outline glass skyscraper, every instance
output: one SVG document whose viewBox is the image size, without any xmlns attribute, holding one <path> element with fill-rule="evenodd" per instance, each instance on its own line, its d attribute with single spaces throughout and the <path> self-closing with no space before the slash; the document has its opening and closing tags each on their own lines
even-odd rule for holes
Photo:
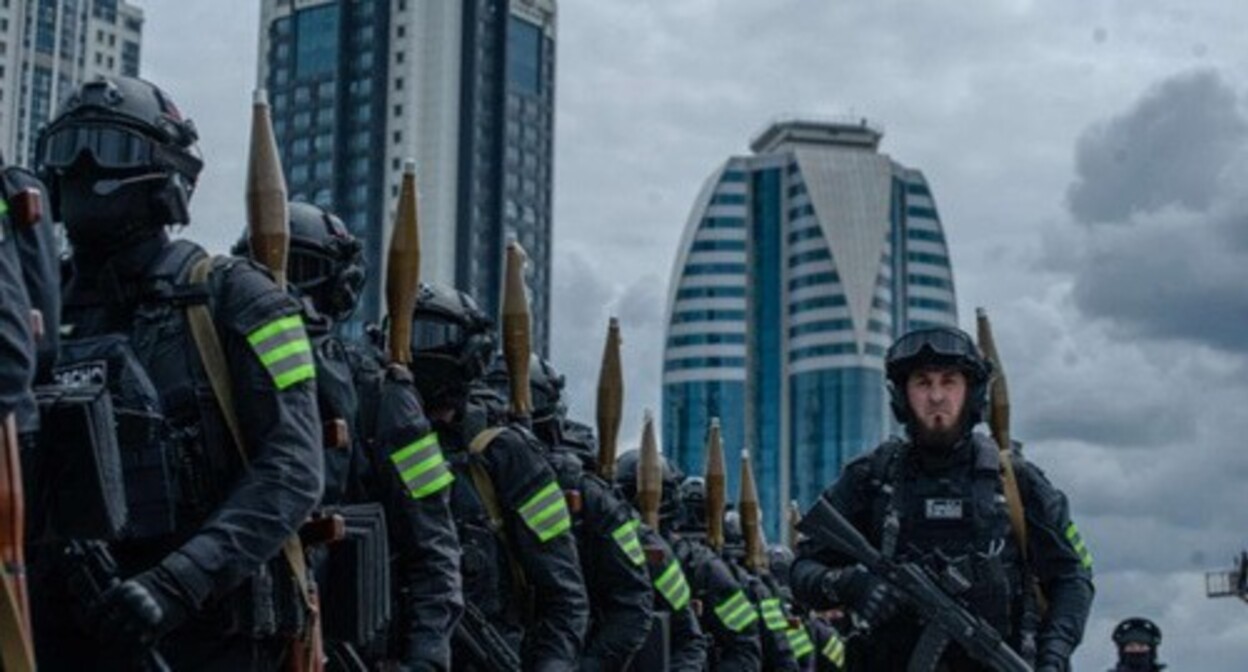
<svg viewBox="0 0 1248 672">
<path fill-rule="evenodd" d="M 500 306 L 503 252 L 508 240 L 517 239 L 528 252 L 535 348 L 545 353 L 548 341 L 552 212 L 555 0 L 303 0 L 264 0 L 262 7 L 259 81 L 269 90 L 276 133 L 291 198 L 317 203 L 338 214 L 364 243 L 370 275 L 362 305 L 348 329 L 354 331 L 382 314 L 383 256 L 393 218 L 404 158 L 416 158 L 425 279 L 465 289 L 496 317 Z"/>
<path fill-rule="evenodd" d="M 732 157 L 708 178 L 696 200 L 684 232 L 670 284 L 663 382 L 663 440 L 666 453 L 689 474 L 702 474 L 705 434 L 711 417 L 720 417 L 727 457 L 730 501 L 736 498 L 741 449 L 750 449 L 771 539 L 779 539 L 783 508 L 794 499 L 805 509 L 838 476 L 844 463 L 883 440 L 892 427 L 883 370 L 884 351 L 896 336 L 918 327 L 958 323 L 950 258 L 933 197 L 921 172 L 903 166 L 878 151 L 882 133 L 863 121 L 851 123 L 795 120 L 773 123 L 751 142 L 752 155 Z"/>
</svg>

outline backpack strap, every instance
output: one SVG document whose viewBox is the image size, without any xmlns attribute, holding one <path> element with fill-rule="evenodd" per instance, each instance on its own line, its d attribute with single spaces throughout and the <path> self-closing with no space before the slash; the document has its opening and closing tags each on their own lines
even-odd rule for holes
<svg viewBox="0 0 1248 672">
<path fill-rule="evenodd" d="M 471 457 L 468 461 L 468 467 L 474 486 L 490 520 L 490 526 L 498 538 L 508 559 L 509 567 L 518 592 L 523 597 L 522 605 L 527 621 L 532 622 L 531 603 L 529 596 L 529 585 L 523 568 L 518 561 L 506 533 L 500 501 L 492 479 L 482 463 L 482 454 L 506 429 L 506 427 L 492 427 L 481 431 L 469 442 L 468 451 Z"/>
</svg>

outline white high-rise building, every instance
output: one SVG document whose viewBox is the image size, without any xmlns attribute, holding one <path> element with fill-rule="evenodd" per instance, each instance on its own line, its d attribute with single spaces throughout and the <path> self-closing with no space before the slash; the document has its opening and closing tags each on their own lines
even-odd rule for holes
<svg viewBox="0 0 1248 672">
<path fill-rule="evenodd" d="M 60 101 L 82 83 L 101 75 L 139 76 L 143 15 L 141 8 L 121 0 L 0 0 L 0 150 L 7 162 L 32 166 L 34 147 L 39 130 L 55 110 Z"/>
<path fill-rule="evenodd" d="M 749 448 L 771 538 L 779 538 L 782 510 L 795 498 L 805 509 L 850 459 L 884 438 L 891 425 L 884 375 L 885 350 L 896 337 L 912 329 L 958 323 L 950 257 L 933 197 L 924 176 L 878 151 L 882 133 L 864 122 L 791 121 L 773 123 L 753 140 L 750 155 L 731 157 L 709 176 L 690 214 L 671 279 L 663 377 L 663 448 L 686 473 L 701 474 L 704 435 L 711 417 L 721 418 L 731 492 L 735 492 L 740 449 Z"/>
</svg>

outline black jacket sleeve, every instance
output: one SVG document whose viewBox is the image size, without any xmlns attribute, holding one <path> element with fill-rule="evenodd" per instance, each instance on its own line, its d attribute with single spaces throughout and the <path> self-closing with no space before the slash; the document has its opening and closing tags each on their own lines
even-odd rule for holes
<svg viewBox="0 0 1248 672">
<path fill-rule="evenodd" d="M 15 410 L 27 395 L 34 371 L 34 358 L 28 321 L 30 307 L 23 283 L 14 241 L 14 231 L 7 216 L 0 216 L 0 420 Z"/>
<path fill-rule="evenodd" d="M 663 537 L 643 523 L 638 530 L 646 553 L 647 568 L 653 586 L 655 610 L 663 610 L 669 614 L 670 639 L 670 667 L 675 672 L 700 672 L 707 668 L 709 642 L 700 625 L 697 614 L 688 598 L 687 580 L 676 554 Z M 660 585 L 669 570 L 681 572 L 681 579 L 674 580 L 667 576 L 669 592 L 679 602 L 675 603 L 666 596 Z M 671 570 L 674 562 L 677 569 Z"/>
<path fill-rule="evenodd" d="M 1026 516 L 1029 548 L 1033 569 L 1047 598 L 1049 608 L 1037 638 L 1037 649 L 1041 660 L 1048 654 L 1066 660 L 1081 641 L 1095 593 L 1092 578 L 1092 558 L 1077 527 L 1071 519 L 1066 496 L 1051 484 L 1039 468 L 1016 457 L 1015 465 Z"/>
<path fill-rule="evenodd" d="M 788 624 L 787 617 L 780 602 L 763 583 L 758 577 L 749 574 L 739 567 L 738 575 L 760 617 L 758 623 L 763 660 L 765 669 L 792 672 L 797 672 L 799 667 L 788 640 L 787 633 Z M 783 621 L 776 621 L 769 617 L 771 607 L 777 610 L 783 615 Z"/>
<path fill-rule="evenodd" d="M 824 589 L 824 581 L 829 572 L 842 570 L 854 564 L 853 559 L 839 553 L 811 538 L 802 538 L 799 542 L 795 560 L 790 571 L 790 583 L 796 600 L 811 609 L 822 610 L 836 606 Z M 870 539 L 866 532 L 869 523 L 870 499 L 866 490 L 870 468 L 869 456 L 863 456 L 848 464 L 839 479 L 821 495 L 861 532 Z"/>
<path fill-rule="evenodd" d="M 526 670 L 575 670 L 588 625 L 589 607 L 566 503 L 554 473 L 532 441 L 517 429 L 509 427 L 497 436 L 482 454 L 487 471 L 496 489 L 505 518 L 504 522 L 517 559 L 533 592 L 535 621 L 527 625 L 523 642 L 522 659 Z"/>
<path fill-rule="evenodd" d="M 45 380 L 55 365 L 59 344 L 61 303 L 60 280 L 61 269 L 54 227 L 44 185 L 30 172 L 22 168 L 9 167 L 4 171 L 12 187 L 37 189 L 42 195 L 41 217 L 34 225 L 16 228 L 15 235 L 23 279 L 31 307 L 41 313 L 43 327 L 42 335 L 35 341 L 38 371 L 37 379 Z"/>
<path fill-rule="evenodd" d="M 726 563 L 707 548 L 683 540 L 676 547 L 683 564 L 692 570 L 691 582 L 694 596 L 702 605 L 701 622 L 713 640 L 712 655 L 718 660 L 714 668 L 722 672 L 751 671 L 762 669 L 762 654 L 758 615 L 750 602 L 741 583 L 736 580 Z"/>
<path fill-rule="evenodd" d="M 210 281 L 212 311 L 230 367 L 235 407 L 250 461 L 222 503 L 201 528 L 179 549 L 164 561 L 179 579 L 189 599 L 199 608 L 209 597 L 221 597 L 279 552 L 285 539 L 294 534 L 316 504 L 322 490 L 323 468 L 321 425 L 318 415 L 312 357 L 298 303 L 276 287 L 267 274 L 248 262 L 233 260 L 218 264 Z M 307 344 L 280 350 L 287 343 Z M 235 447 L 221 445 L 220 450 L 233 452 Z"/>
<path fill-rule="evenodd" d="M 450 507 L 451 473 L 425 415 L 409 372 L 400 368 L 390 368 L 382 385 L 378 415 L 378 439 L 370 459 L 376 476 L 375 496 L 385 505 L 399 590 L 403 645 L 401 653 L 404 664 L 415 670 L 450 670 L 451 637 L 465 607 L 460 572 L 460 548 Z"/>
<path fill-rule="evenodd" d="M 640 540 L 636 533 L 641 523 L 633 516 L 631 508 L 616 498 L 604 482 L 592 475 L 585 474 L 580 478 L 580 490 L 583 509 L 579 517 L 584 524 L 576 533 L 581 536 L 579 548 L 585 551 L 582 561 L 586 567 L 586 577 L 590 584 L 592 614 L 591 631 L 582 662 L 583 670 L 616 670 L 621 668 L 645 642 L 651 623 L 653 597 Z"/>
</svg>

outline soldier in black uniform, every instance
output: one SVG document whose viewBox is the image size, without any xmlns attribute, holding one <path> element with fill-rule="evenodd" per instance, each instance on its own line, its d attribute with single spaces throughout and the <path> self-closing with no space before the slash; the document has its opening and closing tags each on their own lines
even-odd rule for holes
<svg viewBox="0 0 1248 672">
<path fill-rule="evenodd" d="M 710 634 L 709 669 L 729 671 L 762 669 L 762 648 L 759 625 L 759 615 L 746 593 L 743 585 L 734 575 L 730 567 L 704 541 L 705 530 L 686 529 L 687 517 L 678 491 L 684 479 L 679 471 L 664 459 L 662 501 L 660 509 L 660 531 L 672 547 L 686 575 L 704 631 Z M 617 485 L 629 501 L 637 501 L 640 451 L 630 451 L 618 457 L 616 471 Z"/>
<path fill-rule="evenodd" d="M 61 308 L 60 285 L 60 265 L 46 188 L 30 170 L 14 166 L 4 166 L 0 158 L 0 216 L 8 220 L 9 230 L 4 236 L 11 238 L 30 310 L 29 323 L 36 362 L 35 384 L 50 382 L 51 371 L 55 364 L 59 346 L 59 321 Z M 39 428 L 39 413 L 33 394 L 27 394 L 17 412 L 17 427 L 23 446 L 23 458 L 33 459 L 33 443 Z M 24 462 L 28 479 L 34 474 L 33 463 Z"/>
<path fill-rule="evenodd" d="M 572 518 L 555 474 L 543 457 L 541 443 L 519 424 L 497 426 L 489 421 L 489 410 L 469 400 L 469 391 L 479 385 L 496 347 L 493 325 L 469 296 L 450 288 L 422 284 L 412 319 L 412 367 L 416 385 L 455 475 L 450 499 L 463 552 L 462 569 L 465 598 L 471 611 L 477 611 L 520 656 L 525 670 L 576 670 L 588 623 L 589 607 L 572 532 Z M 455 669 L 474 669 L 471 652 L 457 640 L 453 648 Z"/>
<path fill-rule="evenodd" d="M 1118 664 L 1109 672 L 1158 672 L 1167 666 L 1158 661 L 1158 648 L 1161 642 L 1162 635 L 1159 627 L 1149 619 L 1135 617 L 1126 619 L 1116 626 L 1112 638 L 1118 653 Z"/>
<path fill-rule="evenodd" d="M 786 633 L 788 640 L 801 669 L 808 672 L 816 670 L 829 670 L 837 672 L 844 667 L 844 644 L 834 626 L 821 615 L 813 612 L 794 600 L 789 582 L 790 570 L 795 557 L 791 547 L 779 544 L 771 544 L 767 549 L 771 583 L 772 587 L 796 618 L 796 623 L 791 623 Z"/>
<path fill-rule="evenodd" d="M 31 306 L 22 275 L 22 268 L 17 247 L 17 229 L 7 212 L 0 217 L 0 422 L 16 411 L 29 398 L 30 386 L 35 370 L 35 356 L 30 328 L 30 316 Z"/>
<path fill-rule="evenodd" d="M 765 669 L 797 671 L 800 667 L 797 654 L 789 636 L 791 612 L 791 603 L 782 596 L 779 585 L 773 578 L 769 569 L 762 571 L 752 571 L 746 566 L 745 557 L 746 552 L 744 536 L 739 513 L 735 510 L 730 509 L 725 512 L 723 527 L 725 542 L 723 555 L 739 581 L 746 587 L 746 591 L 760 616 L 760 635 Z M 695 502 L 701 510 L 705 512 L 705 482 L 699 477 L 686 478 L 686 485 L 691 485 L 692 500 L 685 500 L 685 512 L 689 511 Z M 686 488 L 682 485 L 682 496 Z"/>
<path fill-rule="evenodd" d="M 74 251 L 63 320 L 67 334 L 58 371 L 78 379 L 96 376 L 105 380 L 116 404 L 129 519 L 112 547 L 122 578 L 91 605 L 66 584 L 78 567 L 56 561 L 56 546 L 41 549 L 32 579 L 37 653 L 42 669 L 132 669 L 139 649 L 158 642 L 173 669 L 276 670 L 291 640 L 303 636 L 308 616 L 297 542 L 289 542 L 314 506 L 323 486 L 314 366 L 298 302 L 276 287 L 267 271 L 238 258 L 209 260 L 198 245 L 169 239 L 166 227 L 189 223 L 188 202 L 202 166 L 195 129 L 163 91 L 143 80 L 120 77 L 93 80 L 71 94 L 39 137 L 37 157 Z M 211 374 L 232 399 L 218 396 L 196 343 L 216 341 L 225 364 Z M 212 323 L 194 339 L 188 312 L 205 310 Z M 235 415 L 242 445 L 232 439 L 230 414 Z M 207 272 L 204 281 L 191 280 L 196 272 Z M 100 644 L 82 645 L 89 634 Z"/>
<path fill-rule="evenodd" d="M 307 303 L 307 328 L 317 365 L 318 401 L 325 437 L 325 490 L 321 504 L 330 511 L 344 504 L 378 502 L 383 505 L 392 557 L 392 601 L 397 609 L 389 651 L 361 641 L 348 642 L 328 641 L 331 661 L 354 655 L 367 659 L 393 659 L 413 671 L 450 669 L 450 638 L 463 607 L 459 570 L 460 554 L 449 503 L 450 473 L 439 453 L 427 464 L 422 463 L 406 480 L 393 457 L 413 446 L 436 441 L 408 373 L 402 366 L 356 373 L 351 364 L 367 360 L 348 356 L 349 346 L 334 330 L 355 311 L 366 277 L 361 245 L 334 214 L 311 204 L 291 202 L 288 208 L 290 224 L 290 250 L 287 275 L 293 291 Z M 373 388 L 364 391 L 385 412 L 369 409 L 387 421 L 382 427 L 371 422 L 367 436 L 363 434 L 356 383 Z M 246 234 L 234 247 L 234 254 L 250 255 Z M 408 488 L 406 481 L 420 478 L 426 487 Z M 328 559 L 321 554 L 318 577 L 323 576 Z M 323 610 L 334 610 L 337 605 L 326 603 Z M 350 653 L 336 648 L 351 647 Z M 377 572 L 378 568 L 357 568 Z"/>
<path fill-rule="evenodd" d="M 888 351 L 886 365 L 895 416 L 907 427 L 908 440 L 893 439 L 847 465 L 840 479 L 822 495 L 886 555 L 898 560 L 932 564 L 937 572 L 949 563 L 970 580 L 972 587 L 958 598 L 995 627 L 1015 650 L 1035 657 L 1037 671 L 1067 671 L 1071 654 L 1081 639 L 1092 600 L 1091 558 L 1069 514 L 1065 496 L 1015 450 L 1011 455 L 1026 521 L 1029 562 L 1024 562 L 1012 531 L 1001 478 L 1000 453 L 991 438 L 971 431 L 983 417 L 990 367 L 968 335 L 956 329 L 943 327 L 914 331 L 900 338 Z M 798 599 L 818 610 L 843 603 L 871 626 L 868 636 L 855 638 L 849 649 L 850 669 L 902 669 L 913 650 L 922 624 L 904 608 L 888 585 L 848 558 L 812 540 L 804 540 L 792 570 L 792 583 Z M 951 670 L 983 669 L 952 644 L 942 658 Z M 1033 610 L 1033 576 L 1047 598 L 1048 610 L 1041 620 Z"/>
<path fill-rule="evenodd" d="M 591 431 L 582 425 L 569 433 L 562 395 L 565 379 L 545 360 L 533 355 L 530 368 L 532 411 L 531 422 L 533 434 L 544 444 L 546 458 L 556 473 L 561 487 L 579 505 L 572 509 L 573 529 L 590 603 L 590 626 L 581 662 L 582 671 L 621 670 L 645 642 L 651 621 L 653 598 L 643 550 L 638 534 L 641 522 L 629 504 L 619 499 L 608 484 L 596 475 L 596 442 Z M 500 358 L 491 369 L 487 381 L 493 389 L 503 394 L 507 391 L 506 371 Z M 504 403 L 498 410 L 506 413 Z"/>
</svg>

